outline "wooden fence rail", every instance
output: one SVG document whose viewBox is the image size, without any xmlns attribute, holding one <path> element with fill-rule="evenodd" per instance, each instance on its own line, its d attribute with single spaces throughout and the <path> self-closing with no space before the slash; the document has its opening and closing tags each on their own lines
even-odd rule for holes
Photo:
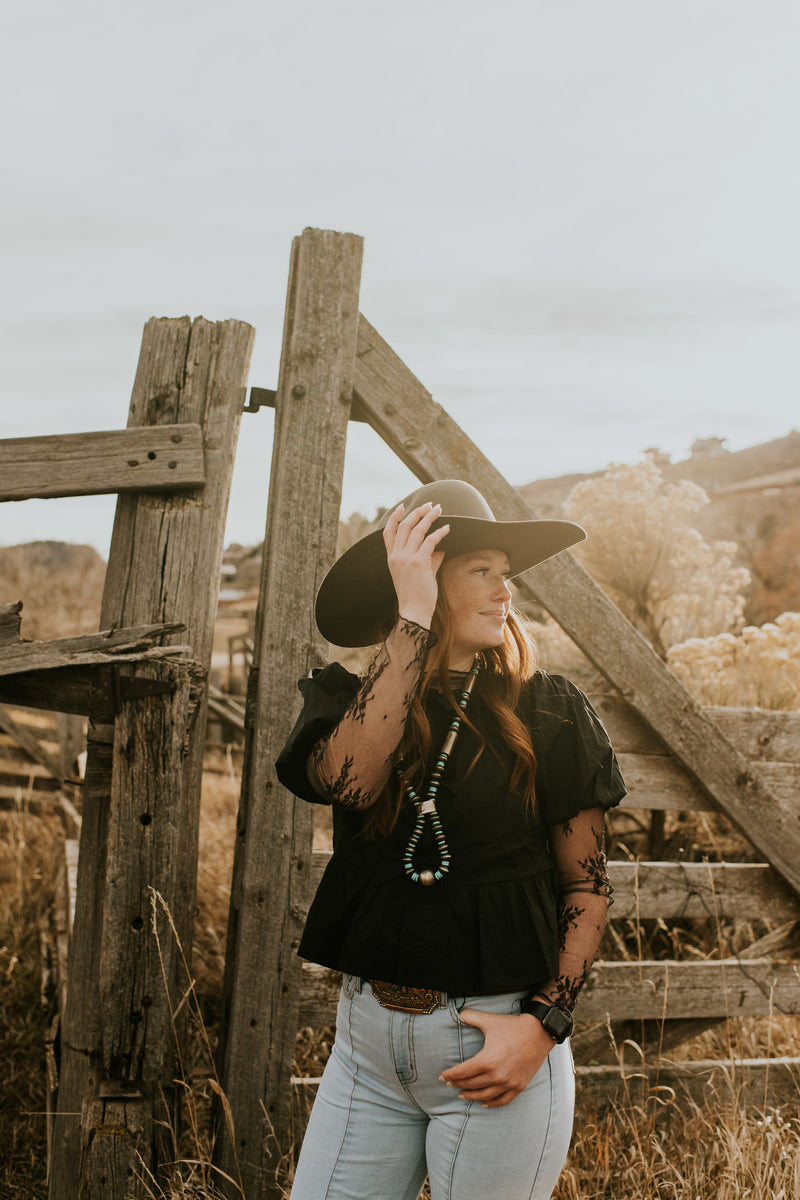
<svg viewBox="0 0 800 1200">
<path fill-rule="evenodd" d="M 113 431 L 8 439 L 0 441 L 0 501 L 4 501 L 142 491 L 161 492 L 201 487 L 205 482 L 205 463 L 202 430 L 198 424 L 177 424 Z"/>
</svg>

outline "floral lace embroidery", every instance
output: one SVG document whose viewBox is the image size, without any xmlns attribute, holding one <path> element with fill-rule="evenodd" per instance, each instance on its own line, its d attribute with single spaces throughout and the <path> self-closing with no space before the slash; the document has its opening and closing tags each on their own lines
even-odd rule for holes
<svg viewBox="0 0 800 1200">
<path fill-rule="evenodd" d="M 559 950 L 559 969 L 556 977 L 541 986 L 541 994 L 566 1011 L 572 1011 L 590 971 L 602 935 L 612 888 L 608 879 L 604 840 L 603 816 L 599 808 L 584 811 L 555 827 L 550 835 L 560 875 L 560 894 L 558 916 Z"/>
<path fill-rule="evenodd" d="M 388 779 L 419 682 L 427 653 L 436 640 L 436 635 L 418 624 L 401 617 L 371 664 L 358 691 L 337 726 L 314 746 L 309 757 L 309 774 L 319 792 L 342 804 L 357 808 L 367 807 L 377 799 Z"/>
</svg>

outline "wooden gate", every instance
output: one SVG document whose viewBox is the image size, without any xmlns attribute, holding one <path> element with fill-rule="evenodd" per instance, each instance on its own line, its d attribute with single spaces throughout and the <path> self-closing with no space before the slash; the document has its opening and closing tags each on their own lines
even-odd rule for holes
<svg viewBox="0 0 800 1200">
<path fill-rule="evenodd" d="M 189 953 L 194 905 L 206 679 L 210 661 L 229 490 L 253 336 L 250 326 L 233 321 L 216 324 L 186 319 L 151 321 L 146 325 L 126 430 L 0 442 L 0 500 L 119 492 L 101 613 L 102 634 L 45 642 L 23 642 L 19 636 L 19 604 L 0 611 L 0 701 L 88 716 L 88 750 L 67 995 L 61 1030 L 58 1105 L 50 1146 L 49 1188 L 52 1199 L 152 1196 L 150 1173 L 175 1155 L 166 1132 L 177 1106 L 175 1058 L 181 1033 L 174 1019 L 187 988 L 177 938 Z"/>
<path fill-rule="evenodd" d="M 311 847 L 311 813 L 278 784 L 273 765 L 297 712 L 296 679 L 327 661 L 328 649 L 313 624 L 313 596 L 335 553 L 348 420 L 366 420 L 422 483 L 455 476 L 479 487 L 500 520 L 518 520 L 536 516 L 357 310 L 361 240 L 353 235 L 308 230 L 294 243 L 279 382 L 262 583 L 246 717 L 247 736 L 227 953 L 224 1081 L 235 1132 L 219 1141 L 217 1162 L 233 1175 L 240 1171 L 247 1200 L 280 1195 L 276 1179 L 280 1158 L 289 1149 L 292 1069 L 298 1025 L 331 1023 L 338 982 L 333 973 L 299 962 L 295 952 L 312 888 L 325 862 Z M 596 962 L 575 1014 L 589 1029 L 576 1044 L 585 1062 L 597 1057 L 608 1042 L 607 1024 L 625 1038 L 634 1023 L 667 1021 L 661 1049 L 732 1013 L 800 1013 L 797 951 L 800 881 L 800 813 L 796 801 L 800 770 L 800 714 L 724 712 L 701 709 L 645 641 L 570 554 L 563 554 L 517 580 L 523 596 L 544 606 L 600 672 L 590 688 L 617 746 L 630 789 L 627 805 L 653 809 L 707 809 L 727 814 L 763 857 L 764 864 L 612 863 L 616 897 L 612 918 L 768 915 L 784 927 L 733 960 L 700 962 Z M 770 1061 L 771 1081 L 795 1091 L 798 1061 Z M 740 1077 L 763 1088 L 765 1063 L 740 1064 Z M 583 1086 L 608 1085 L 609 1068 L 600 1066 L 583 1071 Z M 676 1072 L 690 1080 L 715 1066 L 692 1064 Z"/>
</svg>

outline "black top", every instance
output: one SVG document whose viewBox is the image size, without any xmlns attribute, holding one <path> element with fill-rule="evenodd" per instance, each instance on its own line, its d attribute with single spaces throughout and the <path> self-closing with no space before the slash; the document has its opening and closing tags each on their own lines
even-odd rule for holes
<svg viewBox="0 0 800 1200">
<path fill-rule="evenodd" d="M 439 787 L 436 804 L 452 859 L 448 876 L 430 888 L 411 881 L 403 871 L 402 856 L 416 820 L 413 804 L 405 804 L 395 829 L 387 839 L 363 836 L 364 812 L 334 802 L 334 850 L 310 910 L 298 953 L 311 961 L 354 975 L 463 995 L 528 988 L 558 974 L 558 875 L 548 843 L 548 827 L 568 821 L 584 809 L 618 805 L 626 790 L 605 730 L 585 695 L 564 677 L 538 672 L 524 686 L 517 712 L 530 731 L 537 762 L 535 811 L 532 815 L 519 790 L 509 786 L 513 757 L 496 734 L 496 724 L 481 700 L 480 676 L 469 704 L 469 718 L 482 729 L 488 742 L 475 768 L 467 773 L 477 747 L 477 737 L 464 724 Z M 292 793 L 313 803 L 327 803 L 308 782 L 305 763 L 314 744 L 338 724 L 361 682 L 336 662 L 298 682 L 305 706 L 276 764 L 279 779 Z M 432 690 L 425 705 L 432 732 L 431 760 L 437 756 L 453 714 L 450 704 Z M 416 869 L 438 865 L 438 853 L 430 838 L 415 853 Z"/>
</svg>

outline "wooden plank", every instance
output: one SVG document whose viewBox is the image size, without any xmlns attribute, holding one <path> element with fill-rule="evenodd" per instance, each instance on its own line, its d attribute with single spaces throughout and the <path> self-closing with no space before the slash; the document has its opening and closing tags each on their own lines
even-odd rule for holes
<svg viewBox="0 0 800 1200">
<path fill-rule="evenodd" d="M 291 1103 L 289 1084 L 296 1044 L 299 964 L 295 952 L 308 899 L 312 827 L 311 807 L 295 801 L 277 782 L 273 765 L 297 712 L 296 679 L 326 661 L 327 648 L 313 622 L 313 595 L 336 549 L 345 445 L 355 358 L 362 238 L 349 234 L 307 229 L 293 244 L 277 399 L 267 525 L 247 712 L 247 735 L 228 931 L 225 984 L 227 1040 L 224 1052 L 224 1089 L 233 1111 L 237 1146 L 219 1138 L 214 1161 L 232 1176 L 237 1158 L 248 1200 L 280 1195 L 275 1176 L 280 1153 L 288 1143 Z M 264 1137 L 265 1118 L 275 1136 Z"/>
<path fill-rule="evenodd" d="M 40 740 L 34 733 L 30 727 L 22 725 L 16 721 L 9 710 L 0 703 L 0 729 L 14 740 L 24 751 L 26 755 L 41 766 L 56 780 L 60 782 L 64 776 L 59 763 L 42 747 Z"/>
<path fill-rule="evenodd" d="M 57 712 L 57 724 L 59 748 L 59 768 L 63 779 L 75 773 L 77 761 L 85 749 L 85 722 L 77 715 Z"/>
<path fill-rule="evenodd" d="M 166 494 L 124 493 L 118 498 L 101 613 L 101 625 L 109 629 L 164 622 L 184 625 L 193 660 L 209 671 L 229 492 L 254 330 L 243 322 L 153 318 L 145 326 L 128 419 L 129 427 L 192 423 L 202 427 L 206 462 L 206 486 L 191 491 Z M 76 1115 L 97 1100 L 102 1079 L 103 1047 L 124 1018 L 112 1007 L 99 1005 L 100 951 L 106 922 L 115 920 L 112 882 L 108 873 L 107 846 L 121 836 L 113 825 L 122 815 L 110 803 L 113 745 L 108 743 L 107 708 L 101 704 L 99 713 L 91 707 L 71 970 L 62 1051 L 58 1117 L 54 1134 L 50 1200 L 72 1200 L 77 1192 L 79 1165 L 91 1133 L 90 1123 Z M 178 832 L 172 891 L 163 897 L 172 911 L 178 936 L 189 955 L 195 899 L 199 801 L 206 708 L 201 699 L 183 764 L 181 789 L 173 795 L 171 817 Z M 165 1078 L 147 1081 L 148 1119 L 139 1149 L 147 1165 L 168 1151 L 158 1142 L 165 1133 L 153 1118 L 155 1094 L 175 1095 L 174 1077 L 165 1066 Z M 153 998 L 153 1008 L 166 1002 L 164 987 Z M 112 1181 L 119 1195 L 125 1194 L 125 1178 Z M 167 634 L 166 643 L 175 645 L 178 635 Z M 147 1050 L 136 1061 L 151 1063 Z M 121 989 L 112 994 L 122 1003 L 125 993 Z M 156 707 L 165 701 L 152 699 L 144 703 Z M 149 934 L 149 925 L 143 930 L 142 947 Z"/>
<path fill-rule="evenodd" d="M 726 959 L 719 961 L 687 962 L 595 962 L 576 1006 L 575 1019 L 582 1021 L 685 1018 L 698 1016 L 723 1017 L 782 1014 L 800 1014 L 800 966 L 799 962 L 764 959 L 746 960 Z"/>
<path fill-rule="evenodd" d="M 609 917 L 614 920 L 641 919 L 761 919 L 782 922 L 800 918 L 800 903 L 789 889 L 784 886 L 767 864 L 726 863 L 626 862 L 612 860 L 607 867 L 614 892 Z M 311 875 L 313 891 L 317 888 L 332 853 L 326 850 L 314 850 L 312 857 Z"/>
<path fill-rule="evenodd" d="M 715 707 L 703 710 L 749 760 L 759 760 L 800 762 L 800 712 L 771 711 L 763 709 L 743 709 Z"/>
<path fill-rule="evenodd" d="M 20 614 L 22 607 L 22 601 L 0 604 L 0 645 L 19 640 L 20 620 Z"/>
<path fill-rule="evenodd" d="M 683 920 L 709 918 L 713 919 L 787 921 L 800 919 L 800 902 L 766 864 L 733 863 L 643 862 L 635 863 L 612 861 L 609 865 L 609 875 L 614 889 L 613 902 L 609 915 L 613 920 L 644 919 Z"/>
<path fill-rule="evenodd" d="M 581 1021 L 572 1044 L 576 1063 L 599 1063 L 619 1060 L 619 1047 L 629 1040 L 633 1041 L 651 1061 L 670 1054 L 678 1047 L 721 1023 L 725 1017 L 698 1017 L 674 1018 L 668 1021 L 634 1019 L 630 1020 L 587 1024 Z M 745 947 L 737 956 L 741 960 L 768 958 L 797 960 L 800 955 L 800 921 L 790 920 Z"/>
<path fill-rule="evenodd" d="M 105 630 L 96 634 L 39 642 L 20 642 L 0 648 L 0 676 L 14 675 L 23 672 L 50 670 L 63 667 L 86 665 L 102 665 L 130 660 L 130 656 L 149 656 L 155 648 L 155 657 L 163 650 L 153 644 L 163 637 L 183 630 L 184 626 L 177 622 L 157 624 Z M 175 653 L 177 648 L 172 645 L 170 652 Z"/>
<path fill-rule="evenodd" d="M 800 810 L 779 809 L 764 778 L 710 720 L 664 663 L 571 554 L 565 552 L 518 579 L 522 596 L 535 599 L 551 613 L 563 629 L 641 715 L 728 816 L 800 894 Z M 360 320 L 355 392 L 355 406 L 422 482 L 456 476 L 474 484 L 483 493 L 499 520 L 527 519 L 536 514 L 430 395 L 363 316 Z"/>
<path fill-rule="evenodd" d="M 154 1195 L 141 1160 L 141 1147 L 153 1139 L 153 1102 L 132 1089 L 132 1094 L 93 1098 L 86 1103 L 82 1116 L 87 1133 L 87 1147 L 81 1174 L 81 1190 L 72 1194 L 97 1200 L 146 1200 Z M 124 1187 L 117 1187 L 117 1181 L 124 1181 Z M 51 1188 L 57 1182 L 51 1178 Z"/>
<path fill-rule="evenodd" d="M 0 440 L 0 501 L 6 501 L 101 494 L 130 491 L 151 491 L 166 492 L 200 487 L 206 482 L 202 432 L 198 424 L 189 424 Z"/>
<path fill-rule="evenodd" d="M 103 1066 L 106 1078 L 152 1082 L 162 1079 L 165 1063 L 172 1065 L 173 1016 L 189 981 L 180 966 L 181 952 L 171 926 L 172 917 L 155 900 L 156 894 L 172 907 L 171 897 L 175 897 L 183 837 L 177 800 L 185 789 L 184 769 L 191 764 L 185 755 L 205 684 L 205 671 L 197 664 L 154 664 L 138 668 L 137 677 L 174 684 L 175 690 L 156 697 L 122 701 L 114 726 L 109 829 L 106 844 L 106 912 L 101 934 L 97 987 L 101 1009 Z M 185 919 L 176 913 L 174 920 L 185 928 Z M 158 940 L 150 934 L 154 924 L 159 930 Z"/>
<path fill-rule="evenodd" d="M 747 759 L 756 762 L 763 760 L 775 762 L 800 762 L 800 712 L 730 708 L 703 708 L 704 714 L 716 723 L 729 739 Z M 643 720 L 632 706 L 620 697 L 608 692 L 589 692 L 589 698 L 602 720 L 618 753 L 645 754 L 665 754 L 666 745 Z"/>
<path fill-rule="evenodd" d="M 23 672 L 5 677 L 0 676 L 0 702 L 42 710 L 61 712 L 86 716 L 90 710 L 90 698 L 101 687 L 104 673 L 108 673 L 109 668 L 90 666 L 54 668 L 45 671 Z"/>
<path fill-rule="evenodd" d="M 714 811 L 717 807 L 686 770 L 674 758 L 658 755 L 634 755 L 619 753 L 619 762 L 629 792 L 621 803 L 624 808 L 676 811 Z M 771 814 L 781 814 L 787 828 L 793 828 L 797 817 L 796 797 L 800 788 L 800 763 L 762 763 L 758 764 L 760 774 L 770 789 L 772 800 L 769 810 Z"/>
</svg>

